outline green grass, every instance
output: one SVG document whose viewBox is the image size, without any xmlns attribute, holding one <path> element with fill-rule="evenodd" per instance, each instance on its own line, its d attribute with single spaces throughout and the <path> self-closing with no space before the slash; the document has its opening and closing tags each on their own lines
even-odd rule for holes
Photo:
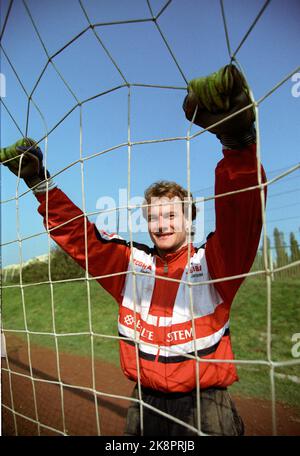
<svg viewBox="0 0 300 456">
<path fill-rule="evenodd" d="M 248 278 L 239 291 L 232 308 L 231 317 L 231 338 L 236 359 L 261 360 L 267 360 L 267 289 L 266 284 L 263 280 Z M 276 279 L 272 282 L 271 295 L 272 299 L 271 316 L 271 361 L 288 361 L 295 360 L 292 355 L 293 342 L 291 340 L 293 334 L 300 332 L 300 279 Z M 241 380 L 231 387 L 231 392 L 245 396 L 253 396 L 266 399 L 271 399 L 270 370 L 268 366 L 261 366 L 257 365 L 238 365 L 238 372 Z M 275 375 L 275 384 L 276 398 L 281 402 L 300 407 L 300 389 L 298 384 Z M 282 374 L 300 377 L 300 365 L 275 368 L 275 374 Z"/>
<path fill-rule="evenodd" d="M 26 307 L 26 320 L 28 332 L 37 332 L 54 333 L 59 334 L 58 341 L 59 349 L 65 352 L 91 356 L 91 342 L 89 318 L 90 313 L 93 333 L 117 336 L 117 305 L 109 295 L 94 281 L 90 281 L 90 299 L 88 300 L 87 284 L 81 280 L 77 282 L 53 284 L 52 291 L 53 295 L 54 309 L 52 309 L 51 289 L 48 284 L 24 287 L 24 299 Z M 9 329 L 25 330 L 25 324 L 21 290 L 17 288 L 7 288 L 3 290 L 2 303 L 2 316 L 4 328 Z M 93 338 L 95 356 L 116 364 L 119 363 L 118 342 L 114 339 L 96 336 Z M 40 345 L 54 347 L 54 336 L 32 334 L 30 338 L 32 343 Z M 86 335 L 79 335 L 62 336 L 67 333 L 90 333 Z"/>
<path fill-rule="evenodd" d="M 52 333 L 54 328 L 53 315 L 56 333 L 61 335 L 58 339 L 59 350 L 89 356 L 91 355 L 91 336 L 87 335 L 61 336 L 66 333 L 74 333 L 89 332 L 89 311 L 86 282 L 80 282 L 53 284 L 53 294 L 55 309 L 51 309 L 51 289 L 49 285 L 28 286 L 24 288 L 24 299 L 26 307 L 27 328 L 31 332 L 39 332 Z M 233 304 L 231 315 L 231 336 L 236 359 L 259 360 L 267 360 L 267 295 L 265 281 L 255 278 L 248 278 L 241 288 Z M 272 282 L 272 361 L 289 361 L 294 359 L 291 352 L 293 344 L 291 340 L 292 334 L 300 332 L 300 279 L 280 279 Z M 90 311 L 93 333 L 106 335 L 117 335 L 117 304 L 95 281 L 90 281 Z M 231 387 L 231 393 L 270 400 L 270 371 L 268 367 L 257 365 L 238 365 L 240 380 Z M 24 330 L 25 326 L 21 290 L 17 288 L 4 288 L 2 298 L 2 315 L 4 328 Z M 300 407 L 300 389 L 298 384 L 286 379 L 275 377 L 276 395 L 277 399 L 290 405 Z M 94 350 L 95 356 L 115 364 L 119 364 L 118 342 L 112 339 L 94 336 Z M 30 334 L 31 343 L 55 348 L 55 341 L 53 336 Z M 300 377 L 300 365 L 276 368 L 275 372 Z"/>
</svg>

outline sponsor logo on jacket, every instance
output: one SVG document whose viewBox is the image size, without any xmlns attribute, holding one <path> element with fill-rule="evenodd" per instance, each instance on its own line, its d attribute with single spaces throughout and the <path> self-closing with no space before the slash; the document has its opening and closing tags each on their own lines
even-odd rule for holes
<svg viewBox="0 0 300 456">
<path fill-rule="evenodd" d="M 181 329 L 173 331 L 168 332 L 166 335 L 166 342 L 168 343 L 175 342 L 180 343 L 180 341 L 184 342 L 185 341 L 189 341 L 193 339 L 193 333 L 192 328 Z M 142 326 L 142 322 L 141 319 L 138 319 L 136 325 L 136 329 L 139 333 L 141 338 L 145 339 L 149 341 L 154 341 L 155 332 Z M 124 318 L 124 322 L 127 327 L 134 327 L 134 318 L 131 314 L 127 314 Z"/>
<path fill-rule="evenodd" d="M 187 269 L 186 275 L 191 274 L 193 278 L 203 276 L 203 274 L 202 269 L 200 264 L 192 264 L 189 270 L 189 272 Z"/>
<path fill-rule="evenodd" d="M 142 272 L 147 272 L 145 273 L 152 271 L 152 267 L 151 264 L 147 264 L 140 260 L 136 259 L 133 260 L 133 261 L 135 265 L 141 268 L 142 270 Z"/>
</svg>

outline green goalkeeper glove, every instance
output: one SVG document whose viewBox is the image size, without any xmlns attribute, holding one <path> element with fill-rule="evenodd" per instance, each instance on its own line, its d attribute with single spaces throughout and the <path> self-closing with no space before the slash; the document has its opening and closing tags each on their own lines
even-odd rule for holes
<svg viewBox="0 0 300 456">
<path fill-rule="evenodd" d="M 208 127 L 224 119 L 235 112 L 252 103 L 248 86 L 245 79 L 241 73 L 234 65 L 231 64 L 224 67 L 208 76 L 194 79 L 188 85 L 188 94 L 185 98 L 183 106 L 187 120 L 192 121 L 196 108 L 197 112 L 195 116 L 194 123 L 204 128 L 208 128 L 210 132 L 215 133 L 224 146 L 230 148 L 240 148 L 256 141 L 256 133 L 253 125 L 255 118 L 254 109 L 251 107 L 231 118 L 212 128 Z"/>
<path fill-rule="evenodd" d="M 11 146 L 0 149 L 0 161 L 3 165 L 8 167 L 14 174 L 23 178 L 29 188 L 35 187 L 35 191 L 46 191 L 46 185 L 37 185 L 43 183 L 50 178 L 50 173 L 43 167 L 43 155 L 41 149 L 36 145 L 35 141 L 29 138 L 22 138 L 12 145 Z M 49 186 L 53 187 L 53 184 L 50 180 Z"/>
</svg>

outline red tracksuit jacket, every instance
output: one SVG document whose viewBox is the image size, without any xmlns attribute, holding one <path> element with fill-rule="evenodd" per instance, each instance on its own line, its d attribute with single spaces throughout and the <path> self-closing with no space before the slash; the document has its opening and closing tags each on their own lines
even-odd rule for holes
<svg viewBox="0 0 300 456">
<path fill-rule="evenodd" d="M 196 388 L 196 362 L 193 358 L 196 350 L 201 360 L 199 364 L 200 386 L 206 388 L 214 386 L 226 387 L 238 379 L 234 363 L 205 362 L 206 359 L 227 360 L 233 359 L 230 337 L 229 316 L 232 301 L 243 279 L 238 279 L 201 285 L 201 282 L 248 272 L 254 260 L 259 242 L 262 223 L 261 214 L 260 191 L 257 189 L 215 199 L 216 230 L 207 240 L 205 248 L 191 247 L 190 271 L 188 271 L 188 246 L 184 247 L 175 253 L 167 255 L 164 260 L 157 255 L 155 249 L 141 244 L 133 244 L 132 262 L 130 244 L 117 236 L 98 231 L 95 225 L 87 220 L 88 271 L 115 299 L 119 306 L 118 328 L 120 337 L 120 355 L 122 369 L 127 377 L 136 381 L 138 373 L 137 366 L 138 361 L 141 384 L 146 387 L 166 392 L 185 392 Z M 86 265 L 84 226 L 84 216 L 81 210 L 75 206 L 61 190 L 54 188 L 48 194 L 48 220 L 51 237 L 78 263 L 85 269 Z M 256 148 L 254 144 L 241 150 L 223 150 L 224 157 L 216 167 L 215 195 L 257 185 L 257 171 Z M 46 193 L 36 195 L 40 203 L 39 209 L 46 225 Z M 193 318 L 191 314 L 191 300 L 187 280 L 197 284 L 192 287 Z M 160 279 L 160 275 L 184 281 L 179 283 Z M 262 168 L 263 182 L 265 176 Z M 115 276 L 104 277 L 111 274 Z"/>
</svg>

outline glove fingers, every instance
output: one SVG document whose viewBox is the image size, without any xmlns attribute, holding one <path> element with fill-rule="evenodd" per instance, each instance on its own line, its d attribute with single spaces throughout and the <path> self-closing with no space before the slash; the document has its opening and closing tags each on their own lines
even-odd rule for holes
<svg viewBox="0 0 300 456">
<path fill-rule="evenodd" d="M 41 150 L 38 146 L 30 148 L 30 146 L 26 147 L 27 146 L 19 146 L 15 148 L 18 152 L 26 154 L 24 156 L 28 155 L 29 154 L 36 156 L 38 159 L 43 160 L 43 155 Z"/>
<path fill-rule="evenodd" d="M 233 78 L 230 73 L 229 66 L 225 66 L 218 71 L 208 76 L 194 79 L 189 83 L 188 92 L 193 91 L 198 100 L 198 106 L 200 109 L 204 109 L 211 113 L 216 113 L 229 110 L 229 98 L 233 82 Z"/>
<path fill-rule="evenodd" d="M 183 104 L 183 109 L 188 120 L 192 121 L 195 111 L 198 105 L 198 109 L 197 112 L 201 109 L 198 102 L 198 99 L 194 92 L 190 90 L 188 94 L 185 98 Z"/>
<path fill-rule="evenodd" d="M 26 153 L 29 148 L 30 147 L 19 146 L 15 148 L 17 149 L 16 150 L 20 152 L 20 154 L 22 153 Z M 32 150 L 31 148 L 30 153 Z"/>
<path fill-rule="evenodd" d="M 250 91 L 246 80 L 242 73 L 233 65 L 230 65 L 230 69 L 229 69 L 231 76 L 233 80 L 232 93 L 232 97 L 237 96 L 241 93 L 242 93 L 246 94 L 249 100 L 249 104 L 251 102 Z"/>
<path fill-rule="evenodd" d="M 22 161 L 22 165 L 20 177 L 24 178 L 29 177 L 36 175 L 38 175 L 40 171 L 40 161 L 38 157 L 34 154 L 30 152 L 26 152 L 24 155 L 23 159 L 25 159 L 23 164 L 23 162 Z"/>
<path fill-rule="evenodd" d="M 0 161 L 7 161 L 7 163 L 3 163 L 5 167 L 6 165 L 13 173 L 18 175 L 18 171 L 20 166 L 20 161 L 21 163 L 21 167 L 25 166 L 26 163 L 28 163 L 28 159 L 29 158 L 24 155 L 21 159 L 21 155 L 23 152 L 22 148 L 16 147 L 13 154 L 11 151 L 10 151 L 3 154 L 1 158 L 2 158 L 6 159 Z M 15 154 L 15 158 L 13 160 L 12 158 Z"/>
<path fill-rule="evenodd" d="M 225 119 L 231 114 L 251 103 L 250 91 L 246 81 L 243 75 L 235 65 L 231 64 L 223 67 L 218 71 L 207 76 L 194 79 L 188 84 L 188 94 L 184 101 L 183 107 L 187 119 L 191 121 L 194 115 L 196 107 L 198 108 L 194 123 L 204 128 L 208 128 L 213 124 Z M 210 129 L 211 132 L 218 135 L 225 134 L 236 134 L 236 132 L 245 131 L 250 128 L 251 124 L 255 121 L 255 115 L 252 107 L 229 120 Z"/>
<path fill-rule="evenodd" d="M 188 90 L 190 92 L 192 91 L 198 100 L 198 109 L 205 109 L 212 113 L 218 113 L 228 111 L 232 105 L 230 101 L 234 97 L 243 91 L 249 98 L 250 103 L 250 98 L 249 89 L 245 79 L 241 72 L 237 69 L 235 65 L 230 64 L 223 67 L 218 71 L 206 77 L 202 77 L 194 79 L 189 83 Z"/>
<path fill-rule="evenodd" d="M 30 177 L 34 175 L 38 175 L 40 171 L 40 163 L 38 157 L 28 152 L 22 156 L 22 162 L 20 156 L 4 164 L 16 175 L 20 175 L 21 179 L 22 178 Z M 20 168 L 20 174 L 18 173 Z"/>
<path fill-rule="evenodd" d="M 14 149 L 7 147 L 9 148 L 1 148 L 0 151 L 0 162 L 2 163 L 8 160 L 18 156 L 21 153 L 17 153 L 16 149 Z"/>
</svg>

